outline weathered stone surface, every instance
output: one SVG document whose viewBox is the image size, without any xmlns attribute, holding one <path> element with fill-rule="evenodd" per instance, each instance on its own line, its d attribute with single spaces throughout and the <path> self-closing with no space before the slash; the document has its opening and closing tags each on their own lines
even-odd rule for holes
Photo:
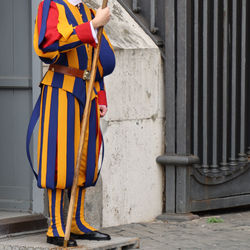
<svg viewBox="0 0 250 250">
<path fill-rule="evenodd" d="M 116 225 L 142 221 L 148 221 L 153 219 L 162 212 L 162 190 L 163 192 L 162 170 L 155 162 L 156 156 L 162 151 L 163 139 L 164 137 L 162 133 L 163 119 L 158 119 L 154 120 L 148 119 L 143 120 L 136 120 L 109 122 L 105 135 L 105 140 L 106 146 L 105 151 L 106 153 L 103 172 L 102 171 L 104 200 L 103 209 L 103 225 L 106 226 Z"/>
<path fill-rule="evenodd" d="M 107 91 L 108 103 L 109 112 L 102 121 L 102 128 L 104 133 L 105 143 L 105 159 L 102 173 L 103 181 L 103 226 L 107 226 L 118 225 L 126 223 L 152 220 L 162 212 L 163 182 L 163 176 L 162 169 L 156 164 L 155 159 L 164 152 L 164 98 L 163 67 L 160 52 L 158 48 L 139 26 L 120 5 L 116 0 L 110 0 L 109 5 L 112 12 L 112 17 L 110 22 L 105 28 L 115 49 L 117 65 L 113 74 L 105 78 L 105 83 Z M 96 8 L 101 4 L 102 0 L 88 0 L 87 3 Z"/>
</svg>

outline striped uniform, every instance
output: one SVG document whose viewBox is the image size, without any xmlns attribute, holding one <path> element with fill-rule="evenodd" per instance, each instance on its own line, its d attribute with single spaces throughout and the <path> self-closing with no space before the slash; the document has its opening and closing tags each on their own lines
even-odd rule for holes
<svg viewBox="0 0 250 250">
<path fill-rule="evenodd" d="M 47 236 L 64 236 L 65 227 L 62 216 L 63 202 L 63 190 L 72 186 L 80 135 L 80 124 L 84 109 L 88 84 L 83 79 L 54 72 L 49 70 L 45 75 L 41 82 L 40 122 L 39 126 L 38 143 L 38 187 L 48 188 L 49 209 L 51 221 Z M 44 0 L 39 5 L 34 34 L 34 49 L 42 61 L 48 64 L 57 64 L 90 71 L 93 57 L 93 49 L 96 45 L 91 30 L 90 21 L 94 18 L 95 12 L 88 8 L 85 4 L 81 4 L 79 9 L 65 0 Z M 102 140 L 100 128 L 100 116 L 98 104 L 107 105 L 103 77 L 113 72 L 115 65 L 114 51 L 104 31 L 102 40 L 96 78 L 86 133 L 80 169 L 76 202 L 72 224 L 72 232 L 77 234 L 86 233 L 95 229 L 86 223 L 84 219 L 84 201 L 85 187 L 93 185 L 97 179 L 98 161 Z"/>
<path fill-rule="evenodd" d="M 42 90 L 40 112 L 40 121 L 38 143 L 38 186 L 44 188 L 58 188 L 62 189 L 71 187 L 73 181 L 74 169 L 79 141 L 80 131 L 80 122 L 84 109 L 87 85 L 83 79 L 54 72 L 49 70 L 45 75 L 41 82 Z M 53 0 L 48 7 L 45 1 L 40 4 L 37 19 L 34 37 L 34 48 L 41 60 L 47 63 L 51 63 L 78 68 L 82 70 L 91 70 L 92 59 L 93 55 L 93 45 L 95 45 L 90 28 L 89 21 L 93 18 L 94 12 L 89 9 L 86 5 L 81 4 L 80 10 L 65 0 Z M 99 153 L 101 142 L 101 137 L 99 125 L 100 119 L 98 104 L 105 104 L 105 91 L 103 77 L 111 73 L 114 69 L 115 61 L 113 50 L 111 45 L 105 33 L 104 33 L 101 47 L 100 58 L 98 62 L 98 66 L 94 93 L 93 91 L 91 109 L 82 159 L 79 180 L 79 186 L 88 186 L 96 180 L 97 176 L 97 168 Z M 48 18 L 43 14 L 49 6 Z"/>
</svg>

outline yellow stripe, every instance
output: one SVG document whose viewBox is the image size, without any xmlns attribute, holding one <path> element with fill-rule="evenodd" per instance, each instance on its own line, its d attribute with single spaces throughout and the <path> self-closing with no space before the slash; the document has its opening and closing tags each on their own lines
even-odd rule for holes
<svg viewBox="0 0 250 250">
<path fill-rule="evenodd" d="M 81 234 L 81 232 L 76 222 L 76 215 L 77 207 L 79 192 L 79 187 L 77 187 L 76 191 L 76 195 L 75 200 L 73 214 L 71 228 L 71 232 L 77 234 Z"/>
<path fill-rule="evenodd" d="M 64 189 L 66 185 L 66 176 L 67 170 L 66 172 L 67 160 L 67 103 L 67 92 L 61 89 L 57 89 L 59 90 L 58 111 L 58 144 L 57 159 L 58 169 L 57 184 L 57 188 L 61 188 Z"/>
<path fill-rule="evenodd" d="M 41 82 L 44 84 L 49 85 L 51 85 L 53 79 L 54 73 L 55 72 L 53 72 L 49 70 L 48 70 Z"/>
<path fill-rule="evenodd" d="M 60 205 L 61 207 L 61 202 L 64 202 L 61 200 L 62 190 L 60 189 L 56 189 L 56 193 L 55 206 L 55 220 L 56 226 L 59 236 L 63 237 L 64 236 L 64 232 L 62 228 L 61 221 L 61 209 Z"/>
<path fill-rule="evenodd" d="M 47 232 L 47 236 L 53 237 L 54 235 L 53 236 L 52 223 L 52 191 L 51 189 L 47 189 L 48 193 L 49 209 L 50 221 L 51 219 L 50 224 L 50 225 Z"/>
<path fill-rule="evenodd" d="M 85 221 L 84 216 L 84 205 L 85 195 L 86 189 L 83 189 L 82 192 L 81 202 L 80 213 L 80 219 L 82 224 L 87 228 L 93 231 L 97 230 L 91 226 Z"/>
<path fill-rule="evenodd" d="M 79 68 L 79 61 L 77 51 L 78 50 L 75 49 L 71 50 L 71 51 L 67 53 L 68 66 L 76 68 Z"/>
<path fill-rule="evenodd" d="M 64 80 L 63 82 L 62 89 L 68 92 L 73 93 L 74 85 L 75 81 L 75 77 L 67 75 L 64 75 Z"/>
<path fill-rule="evenodd" d="M 80 41 L 79 40 L 78 36 L 75 34 L 71 35 L 67 40 L 64 40 L 60 39 L 59 42 L 59 47 L 60 47 L 76 42 Z M 62 50 L 65 52 L 70 50 L 73 48 L 71 48 L 67 50 Z"/>
<path fill-rule="evenodd" d="M 85 135 L 85 139 L 84 143 L 83 148 L 81 159 L 80 169 L 79 174 L 79 178 L 78 185 L 81 186 L 85 183 L 86 179 L 87 156 L 88 148 L 89 132 L 89 117 L 88 115 L 87 121 L 88 121 L 87 123 Z M 91 111 L 91 106 L 90 109 Z"/>
<path fill-rule="evenodd" d="M 58 11 L 59 15 L 58 18 L 58 22 L 57 29 L 58 31 L 62 36 L 63 37 L 59 40 L 65 41 L 69 38 L 73 31 L 74 30 L 72 25 L 70 24 L 69 23 L 66 15 L 64 6 L 60 4 L 56 3 L 56 4 Z"/>
<path fill-rule="evenodd" d="M 91 12 L 87 5 L 84 3 L 83 2 L 84 9 L 88 20 L 92 20 L 92 17 Z"/>
<path fill-rule="evenodd" d="M 77 99 L 75 97 L 75 136 L 74 140 L 75 150 L 74 149 L 75 153 L 75 166 L 76 164 L 77 157 L 79 144 L 80 134 L 80 114 L 79 103 Z"/>
<path fill-rule="evenodd" d="M 48 86 L 47 89 L 47 93 L 45 110 L 44 123 L 43 135 L 42 154 L 42 158 L 41 181 L 41 185 L 42 187 L 46 187 L 46 183 L 47 165 L 47 158 L 48 140 L 49 126 L 50 114 L 51 100 L 52 92 L 52 88 Z"/>
<path fill-rule="evenodd" d="M 97 65 L 99 72 L 101 77 L 103 77 L 103 68 L 100 62 L 100 60 L 98 60 Z"/>
</svg>

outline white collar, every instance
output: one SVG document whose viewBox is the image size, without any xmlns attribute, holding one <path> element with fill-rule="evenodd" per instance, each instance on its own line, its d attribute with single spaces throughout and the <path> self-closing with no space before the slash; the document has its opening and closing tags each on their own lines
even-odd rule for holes
<svg viewBox="0 0 250 250">
<path fill-rule="evenodd" d="M 82 0 L 67 0 L 68 2 L 75 6 L 80 3 L 82 3 Z"/>
</svg>

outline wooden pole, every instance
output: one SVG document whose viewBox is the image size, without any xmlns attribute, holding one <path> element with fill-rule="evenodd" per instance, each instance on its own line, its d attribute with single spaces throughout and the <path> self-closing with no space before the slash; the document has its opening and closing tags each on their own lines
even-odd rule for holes
<svg viewBox="0 0 250 250">
<path fill-rule="evenodd" d="M 73 184 L 71 190 L 71 196 L 70 200 L 68 213 L 67 218 L 66 229 L 64 241 L 64 247 L 67 247 L 67 244 L 70 237 L 71 226 L 72 222 L 73 212 L 76 194 L 79 173 L 82 153 L 84 144 L 86 131 L 87 121 L 89 116 L 91 104 L 91 98 L 94 86 L 97 68 L 97 63 L 99 58 L 101 41 L 102 37 L 103 30 L 103 26 L 98 29 L 98 34 L 97 36 L 98 40 L 98 44 L 94 51 L 94 54 L 92 68 L 90 78 L 88 85 L 87 95 L 85 107 L 83 117 L 81 124 L 81 130 L 80 139 L 77 158 L 74 174 Z M 108 0 L 103 0 L 102 7 L 102 8 L 106 8 L 108 3 Z"/>
</svg>

